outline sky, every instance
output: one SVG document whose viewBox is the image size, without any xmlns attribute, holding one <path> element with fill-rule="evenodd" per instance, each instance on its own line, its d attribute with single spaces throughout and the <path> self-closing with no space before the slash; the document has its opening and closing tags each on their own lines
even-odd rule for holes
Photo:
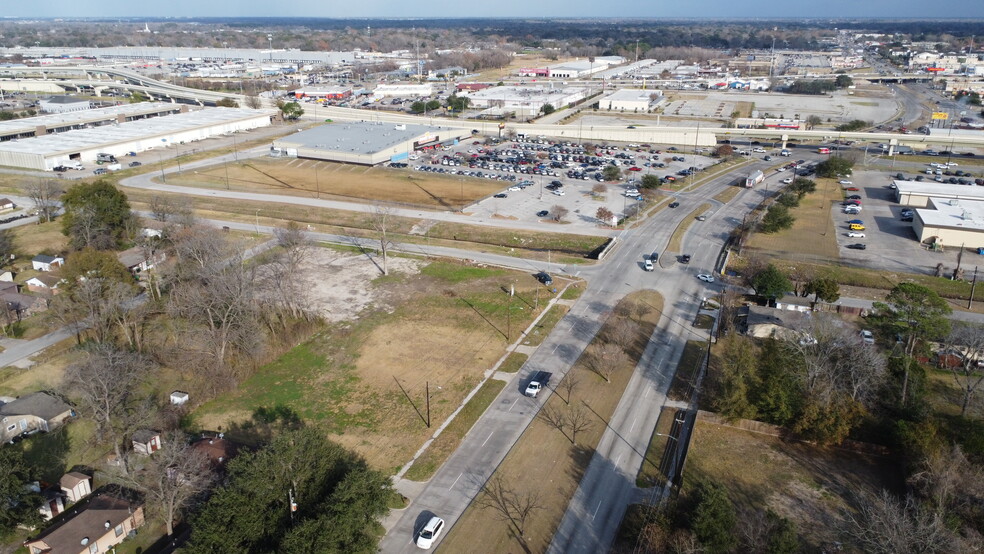
<svg viewBox="0 0 984 554">
<path fill-rule="evenodd" d="M 661 0 L 504 0 L 488 1 L 464 0 L 364 0 L 360 2 L 348 0 L 213 0 L 205 2 L 197 0 L 140 1 L 128 0 L 99 0 L 87 2 L 76 0 L 46 0 L 38 2 L 17 2 L 9 0 L 4 3 L 3 15 L 17 17 L 223 17 L 252 16 L 354 18 L 532 17 L 705 18 L 867 17 L 888 18 L 984 18 L 984 0 L 701 0 L 697 1 Z"/>
</svg>

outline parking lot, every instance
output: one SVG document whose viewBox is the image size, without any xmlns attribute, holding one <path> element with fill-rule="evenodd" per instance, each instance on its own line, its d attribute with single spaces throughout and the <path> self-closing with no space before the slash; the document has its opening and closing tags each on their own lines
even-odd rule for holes
<svg viewBox="0 0 984 554">
<path fill-rule="evenodd" d="M 939 262 L 950 268 L 955 267 L 958 248 L 949 248 L 945 253 L 933 252 L 920 245 L 910 222 L 902 221 L 902 206 L 895 201 L 895 191 L 889 187 L 896 173 L 874 171 L 856 171 L 849 179 L 853 184 L 842 186 L 860 189 L 856 191 L 845 191 L 845 195 L 855 194 L 861 196 L 862 212 L 856 215 L 846 214 L 840 200 L 832 200 L 831 212 L 842 259 L 860 265 L 878 269 L 923 273 L 932 273 Z M 848 237 L 850 220 L 863 220 L 865 238 Z M 847 248 L 853 244 L 863 244 L 867 247 L 863 251 Z"/>
<path fill-rule="evenodd" d="M 469 206 L 464 210 L 477 216 L 552 222 L 558 205 L 569 213 L 562 221 L 576 225 L 596 226 L 600 223 L 596 216 L 599 208 L 604 207 L 620 218 L 635 204 L 641 201 L 637 191 L 642 176 L 651 174 L 667 180 L 684 179 L 714 164 L 716 160 L 653 145 L 632 144 L 599 146 L 593 153 L 588 153 L 581 145 L 570 142 L 554 142 L 545 137 L 525 137 L 494 144 L 481 140 L 466 140 L 453 147 L 417 153 L 408 162 L 406 170 L 433 172 L 502 181 L 502 191 Z M 607 165 L 616 165 L 622 173 L 618 181 L 606 182 L 601 174 Z M 604 192 L 595 192 L 595 187 L 604 188 Z"/>
</svg>

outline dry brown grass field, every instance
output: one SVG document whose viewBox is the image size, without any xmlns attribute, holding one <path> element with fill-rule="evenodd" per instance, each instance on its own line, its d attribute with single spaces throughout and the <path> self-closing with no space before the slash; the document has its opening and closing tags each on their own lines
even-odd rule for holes
<svg viewBox="0 0 984 554">
<path fill-rule="evenodd" d="M 838 204 L 844 199 L 842 188 L 834 179 L 816 179 L 817 190 L 802 199 L 799 206 L 790 210 L 796 221 L 790 229 L 771 234 L 756 232 L 747 243 L 747 250 L 781 258 L 786 256 L 809 255 L 827 258 L 832 261 L 839 259 L 839 250 L 836 239 L 836 231 L 830 208 L 832 204 Z"/>
<path fill-rule="evenodd" d="M 235 163 L 212 166 L 195 171 L 187 171 L 169 176 L 167 183 L 173 185 L 220 189 L 346 201 L 372 202 L 379 201 L 438 209 L 456 209 L 509 187 L 505 182 L 477 178 L 445 175 L 302 159 L 256 158 Z"/>
</svg>

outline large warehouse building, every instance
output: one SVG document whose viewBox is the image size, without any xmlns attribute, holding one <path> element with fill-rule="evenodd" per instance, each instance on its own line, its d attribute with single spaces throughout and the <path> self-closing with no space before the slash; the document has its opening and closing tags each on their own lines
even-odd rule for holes
<svg viewBox="0 0 984 554">
<path fill-rule="evenodd" d="M 605 110 L 639 113 L 646 113 L 653 109 L 664 100 L 661 91 L 657 90 L 631 89 L 619 89 L 607 95 L 599 100 L 599 108 Z"/>
<path fill-rule="evenodd" d="M 145 102 L 92 109 L 75 112 L 43 115 L 0 122 L 0 141 L 5 141 L 106 125 L 111 125 L 188 111 L 189 106 L 171 103 Z"/>
<path fill-rule="evenodd" d="M 127 153 L 144 151 L 152 148 L 201 140 L 211 137 L 270 125 L 277 111 L 230 108 L 208 108 L 169 116 L 138 120 L 0 143 L 0 165 L 42 170 L 50 170 L 57 166 L 95 161 L 98 153 L 108 153 L 119 157 Z"/>
<path fill-rule="evenodd" d="M 379 122 L 348 122 L 329 124 L 296 133 L 273 142 L 272 150 L 287 156 L 366 165 L 373 165 L 390 161 L 406 160 L 411 152 L 428 149 L 445 144 L 454 144 L 460 139 L 471 135 L 468 130 L 425 125 L 399 124 Z"/>
<path fill-rule="evenodd" d="M 896 189 L 896 199 L 901 205 L 915 207 L 928 207 L 932 198 L 945 199 L 952 199 L 966 201 L 984 201 L 984 188 L 962 185 L 945 184 L 934 182 L 924 182 L 897 180 L 893 182 Z"/>
<path fill-rule="evenodd" d="M 931 198 L 928 208 L 916 209 L 913 221 L 913 229 L 921 242 L 930 242 L 941 243 L 945 246 L 964 246 L 970 248 L 984 247 L 984 202 L 937 198 Z"/>
</svg>

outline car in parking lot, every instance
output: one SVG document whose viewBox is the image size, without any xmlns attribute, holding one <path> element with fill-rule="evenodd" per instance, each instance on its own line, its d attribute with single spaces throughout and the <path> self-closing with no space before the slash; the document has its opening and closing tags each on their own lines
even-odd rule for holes
<svg viewBox="0 0 984 554">
<path fill-rule="evenodd" d="M 667 206 L 670 208 L 675 208 L 679 206 L 680 205 L 679 202 L 674 202 L 676 201 L 672 202 Z"/>
<path fill-rule="evenodd" d="M 650 272 L 654 271 L 654 266 L 653 262 L 650 258 L 646 257 L 644 260 L 644 267 L 645 271 Z"/>
<path fill-rule="evenodd" d="M 869 330 L 861 330 L 859 334 L 862 340 L 866 344 L 874 344 L 875 341 L 873 333 Z"/>
<path fill-rule="evenodd" d="M 679 262 L 682 264 L 689 264 L 691 260 L 691 255 L 687 254 L 679 256 Z"/>
<path fill-rule="evenodd" d="M 138 161 L 133 161 L 128 164 L 129 167 L 137 167 L 142 165 L 142 163 Z"/>
<path fill-rule="evenodd" d="M 844 189 L 845 191 L 854 192 L 858 192 L 860 189 L 856 187 L 848 187 Z"/>
<path fill-rule="evenodd" d="M 791 178 L 787 178 L 780 181 L 784 184 L 791 184 L 793 181 L 793 179 Z"/>
<path fill-rule="evenodd" d="M 698 274 L 697 277 L 700 280 L 707 283 L 713 283 L 715 280 L 713 276 L 708 274 Z"/>
<path fill-rule="evenodd" d="M 93 169 L 93 174 L 96 175 L 100 175 L 108 173 L 108 170 L 104 168 L 98 168 L 94 170 Z"/>
<path fill-rule="evenodd" d="M 849 200 L 861 200 L 861 196 L 859 195 L 851 195 L 846 198 Z"/>
<path fill-rule="evenodd" d="M 553 284 L 552 277 L 548 273 L 544 272 L 538 272 L 535 276 L 540 283 L 544 285 L 549 286 Z"/>
<path fill-rule="evenodd" d="M 706 219 L 706 215 L 700 215 L 695 218 L 698 221 L 705 221 Z"/>
<path fill-rule="evenodd" d="M 558 196 L 565 196 L 565 192 L 563 190 L 559 189 L 551 191 L 553 192 L 551 193 Z"/>
<path fill-rule="evenodd" d="M 854 243 L 856 244 L 852 244 L 846 245 L 846 248 L 860 250 L 864 250 L 866 249 L 866 245 L 862 243 Z"/>
<path fill-rule="evenodd" d="M 865 233 L 856 231 L 851 231 L 847 233 L 847 236 L 851 238 L 865 238 Z"/>
<path fill-rule="evenodd" d="M 523 188 L 517 185 L 516 186 L 512 186 L 507 189 L 509 191 L 515 192 L 517 191 L 521 191 L 522 189 Z"/>
<path fill-rule="evenodd" d="M 853 185 L 853 181 L 844 179 L 839 181 L 839 184 L 844 185 Z"/>
<path fill-rule="evenodd" d="M 507 198 L 508 195 L 505 193 L 499 193 L 492 196 L 495 198 Z"/>
<path fill-rule="evenodd" d="M 440 535 L 444 528 L 445 524 L 444 520 L 436 516 L 432 516 L 421 530 L 416 540 L 416 546 L 422 549 L 430 549 Z"/>
<path fill-rule="evenodd" d="M 540 210 L 542 211 L 538 211 L 536 214 L 537 217 L 547 217 L 549 214 L 550 213 L 546 210 Z"/>
</svg>

